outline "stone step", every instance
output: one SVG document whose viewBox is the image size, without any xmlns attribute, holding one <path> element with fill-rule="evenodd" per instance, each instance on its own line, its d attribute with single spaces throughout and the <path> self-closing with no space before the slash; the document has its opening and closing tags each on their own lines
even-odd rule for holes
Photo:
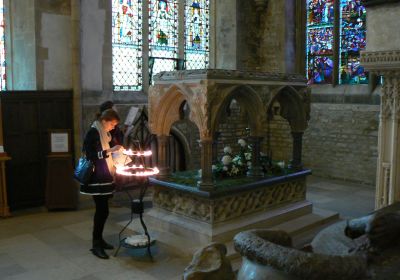
<svg viewBox="0 0 400 280">
<path fill-rule="evenodd" d="M 339 220 L 339 216 L 337 212 L 335 212 L 317 208 L 314 208 L 312 213 L 296 218 L 292 219 L 288 221 L 277 225 L 268 229 L 275 230 L 284 230 L 291 235 L 293 242 L 294 248 L 302 248 L 306 244 L 310 243 L 313 237 L 321 230 L 327 226 Z M 227 247 L 227 256 L 232 262 L 238 259 L 241 261 L 240 255 L 235 251 L 233 241 L 230 241 L 225 243 Z"/>
<path fill-rule="evenodd" d="M 317 208 L 314 208 L 312 213 L 289 221 L 276 226 L 271 229 L 273 229 L 286 231 L 292 238 L 293 243 L 293 247 L 301 249 L 306 245 L 310 243 L 315 235 L 321 230 L 331 224 L 335 222 L 339 221 L 339 213 L 331 211 Z"/>
<path fill-rule="evenodd" d="M 331 211 L 317 208 L 314 207 L 313 212 L 309 214 L 293 219 L 275 226 L 274 226 L 269 229 L 276 230 L 282 230 L 286 232 L 294 238 L 296 236 L 313 229 L 320 226 L 330 223 L 334 221 L 338 221 L 340 215 L 336 212 Z"/>
<path fill-rule="evenodd" d="M 299 207 L 300 212 L 295 215 L 289 211 L 290 215 L 285 211 L 272 215 L 274 221 L 271 225 L 271 221 L 258 224 L 255 226 L 250 225 L 241 227 L 239 231 L 243 231 L 253 228 L 264 228 L 284 230 L 292 236 L 295 247 L 299 248 L 310 241 L 316 233 L 328 224 L 338 220 L 338 215 L 337 213 L 316 208 L 311 212 L 302 213 L 302 209 L 308 209 L 303 207 Z M 201 223 L 196 222 L 191 230 L 185 230 L 181 227 L 176 227 L 173 223 L 161 225 L 160 221 L 156 220 L 151 216 L 145 215 L 145 221 L 153 238 L 169 246 L 174 247 L 184 255 L 191 256 L 195 251 L 211 242 L 204 239 L 199 235 L 199 231 L 204 230 L 204 226 L 201 230 Z M 234 250 L 232 238 L 238 231 L 234 232 L 228 231 L 225 234 L 223 239 L 216 238 L 213 242 L 221 242 L 226 244 L 228 251 L 227 255 L 230 260 L 241 259 L 239 254 Z M 143 232 L 142 227 L 138 218 L 135 218 L 129 228 L 135 232 Z M 181 223 L 194 223 L 183 216 L 180 220 Z M 285 221 L 286 222 L 276 223 L 276 219 Z M 124 222 L 120 222 L 121 226 L 127 224 Z M 299 216 L 299 213 L 304 214 Z"/>
<path fill-rule="evenodd" d="M 308 201 L 303 201 L 295 203 L 274 209 L 273 209 L 261 215 L 249 215 L 245 216 L 222 223 L 218 224 L 213 230 L 213 241 L 225 243 L 231 241 L 235 235 L 239 232 L 251 229 L 258 228 L 269 228 L 276 225 L 280 224 L 284 221 L 286 221 L 301 217 L 308 214 L 312 213 L 313 205 Z"/>
</svg>

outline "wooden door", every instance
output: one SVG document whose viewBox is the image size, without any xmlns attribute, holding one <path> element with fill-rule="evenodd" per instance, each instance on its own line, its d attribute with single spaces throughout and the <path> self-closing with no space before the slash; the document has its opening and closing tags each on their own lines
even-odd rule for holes
<svg viewBox="0 0 400 280">
<path fill-rule="evenodd" d="M 17 91 L 15 92 L 6 92 L 1 94 L 1 99 L 4 142 L 4 146 L 5 150 L 12 159 L 8 162 L 6 167 L 7 177 L 7 187 L 9 203 L 11 209 L 17 209 L 44 205 L 45 199 L 45 185 L 46 157 L 49 152 L 49 142 L 48 129 L 73 129 L 72 106 L 72 92 L 68 91 L 48 91 L 44 92 L 34 91 Z"/>
</svg>

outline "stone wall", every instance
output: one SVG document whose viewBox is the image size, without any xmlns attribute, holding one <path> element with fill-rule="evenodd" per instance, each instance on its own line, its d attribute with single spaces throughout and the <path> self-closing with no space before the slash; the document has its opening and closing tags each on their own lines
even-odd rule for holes
<svg viewBox="0 0 400 280">
<path fill-rule="evenodd" d="M 379 120 L 379 105 L 313 103 L 311 110 L 311 118 L 308 129 L 304 135 L 303 150 L 303 161 L 305 166 L 312 169 L 314 174 L 320 176 L 359 182 L 371 185 L 375 185 L 376 175 L 377 147 L 377 140 Z"/>
<path fill-rule="evenodd" d="M 72 89 L 72 64 L 71 35 L 71 10 L 70 1 L 62 0 L 43 0 L 36 2 L 36 11 L 37 17 L 36 24 L 36 28 L 38 32 L 38 36 L 36 44 L 37 48 L 37 89 L 51 90 Z"/>
<path fill-rule="evenodd" d="M 6 47 L 13 50 L 7 52 L 7 88 L 10 90 L 68 90 L 72 88 L 72 73 L 71 68 L 72 64 L 71 37 L 71 14 L 70 1 L 66 0 L 45 0 L 41 1 L 21 0 L 5 1 L 5 8 L 9 13 L 6 14 L 6 22 L 11 24 L 6 24 Z"/>
<path fill-rule="evenodd" d="M 8 22 L 12 22 L 12 25 L 6 25 L 7 28 L 6 33 L 6 47 L 12 47 L 12 52 L 9 51 L 6 53 L 8 62 L 7 67 L 7 88 L 10 90 L 36 90 L 36 43 L 35 20 L 35 0 L 15 0 L 10 2 L 6 1 L 5 4 L 9 12 L 7 15 Z"/>
<path fill-rule="evenodd" d="M 185 153 L 186 166 L 187 170 L 196 170 L 200 169 L 200 146 L 198 142 L 200 138 L 198 129 L 195 124 L 189 121 L 185 120 L 186 121 L 181 121 L 174 124 L 173 127 L 175 137 L 181 142 L 186 150 Z"/>
<path fill-rule="evenodd" d="M 289 123 L 286 120 L 279 116 L 275 116 L 270 122 L 269 126 L 271 131 L 269 135 L 270 139 L 271 154 L 273 160 L 281 161 L 285 161 L 285 164 L 288 164 L 292 157 L 292 151 L 293 147 L 292 142 L 292 136 L 291 136 Z M 266 136 L 263 142 L 262 151 L 265 152 L 268 150 L 268 141 L 267 137 L 268 137 L 266 132 Z M 267 131 L 267 127 L 266 125 L 265 131 Z"/>
<path fill-rule="evenodd" d="M 295 67 L 295 43 L 296 37 L 295 30 L 295 8 L 292 1 L 268 1 L 267 7 L 258 9 L 253 5 L 249 5 L 248 1 L 238 1 L 238 24 L 237 31 L 238 35 L 237 46 L 238 50 L 237 55 L 237 69 L 244 70 L 272 72 L 293 72 Z"/>
</svg>

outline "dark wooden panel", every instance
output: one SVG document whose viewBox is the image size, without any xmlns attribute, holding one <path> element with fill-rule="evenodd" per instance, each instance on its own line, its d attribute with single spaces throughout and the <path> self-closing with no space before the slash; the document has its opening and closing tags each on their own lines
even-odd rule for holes
<svg viewBox="0 0 400 280">
<path fill-rule="evenodd" d="M 1 94 L 1 102 L 3 117 L 3 125 L 4 145 L 6 151 L 12 159 L 7 164 L 7 187 L 9 199 L 9 204 L 12 209 L 16 209 L 44 205 L 45 198 L 46 158 L 49 152 L 48 133 L 48 129 L 73 129 L 72 106 L 72 93 L 68 91 L 48 91 L 44 92 L 32 91 L 19 91 L 15 92 L 6 92 Z"/>
</svg>

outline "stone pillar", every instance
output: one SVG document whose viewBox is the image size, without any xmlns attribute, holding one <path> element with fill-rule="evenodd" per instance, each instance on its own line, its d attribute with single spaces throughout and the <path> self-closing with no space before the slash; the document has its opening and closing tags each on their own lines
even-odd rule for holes
<svg viewBox="0 0 400 280">
<path fill-rule="evenodd" d="M 380 208 L 400 200 L 400 138 L 399 140 L 400 119 L 400 36 L 392 36 L 399 33 L 400 17 L 394 15 L 400 14 L 400 0 L 364 0 L 363 3 L 367 10 L 367 33 L 368 43 L 365 51 L 361 51 L 361 65 L 372 74 L 383 75 L 383 84 L 381 90 L 381 108 L 378 141 L 378 160 L 377 164 L 376 201 L 375 208 Z"/>
<path fill-rule="evenodd" d="M 248 138 L 247 136 L 248 145 L 249 143 L 252 147 L 252 151 L 251 166 L 248 171 L 246 175 L 249 176 L 256 177 L 260 177 L 264 176 L 260 162 L 260 144 L 263 137 L 255 136 L 249 136 Z"/>
<path fill-rule="evenodd" d="M 218 158 L 218 139 L 221 133 L 219 132 L 215 132 L 214 135 L 212 146 L 212 163 L 215 164 L 219 161 Z"/>
<path fill-rule="evenodd" d="M 302 163 L 302 142 L 303 132 L 291 132 L 293 141 L 293 145 L 292 158 L 291 168 L 295 170 L 300 170 L 303 168 Z"/>
<path fill-rule="evenodd" d="M 399 135 L 400 129 L 400 72 L 383 72 L 384 79 L 384 83 L 381 90 L 381 103 L 380 122 L 378 140 L 378 154 L 377 173 L 376 196 L 375 207 L 378 209 L 400 200 L 400 151 L 399 147 L 400 143 Z"/>
<path fill-rule="evenodd" d="M 170 173 L 170 169 L 168 163 L 168 158 L 167 151 L 169 143 L 169 136 L 165 135 L 159 135 L 157 136 L 158 148 L 158 167 L 160 171 L 159 175 L 157 176 L 163 177 L 168 176 Z"/>
<path fill-rule="evenodd" d="M 211 139 L 202 139 L 200 140 L 201 150 L 201 165 L 202 173 L 201 180 L 198 184 L 200 190 L 209 191 L 215 189 L 215 186 L 213 182 L 212 171 L 212 148 L 213 140 Z"/>
</svg>

